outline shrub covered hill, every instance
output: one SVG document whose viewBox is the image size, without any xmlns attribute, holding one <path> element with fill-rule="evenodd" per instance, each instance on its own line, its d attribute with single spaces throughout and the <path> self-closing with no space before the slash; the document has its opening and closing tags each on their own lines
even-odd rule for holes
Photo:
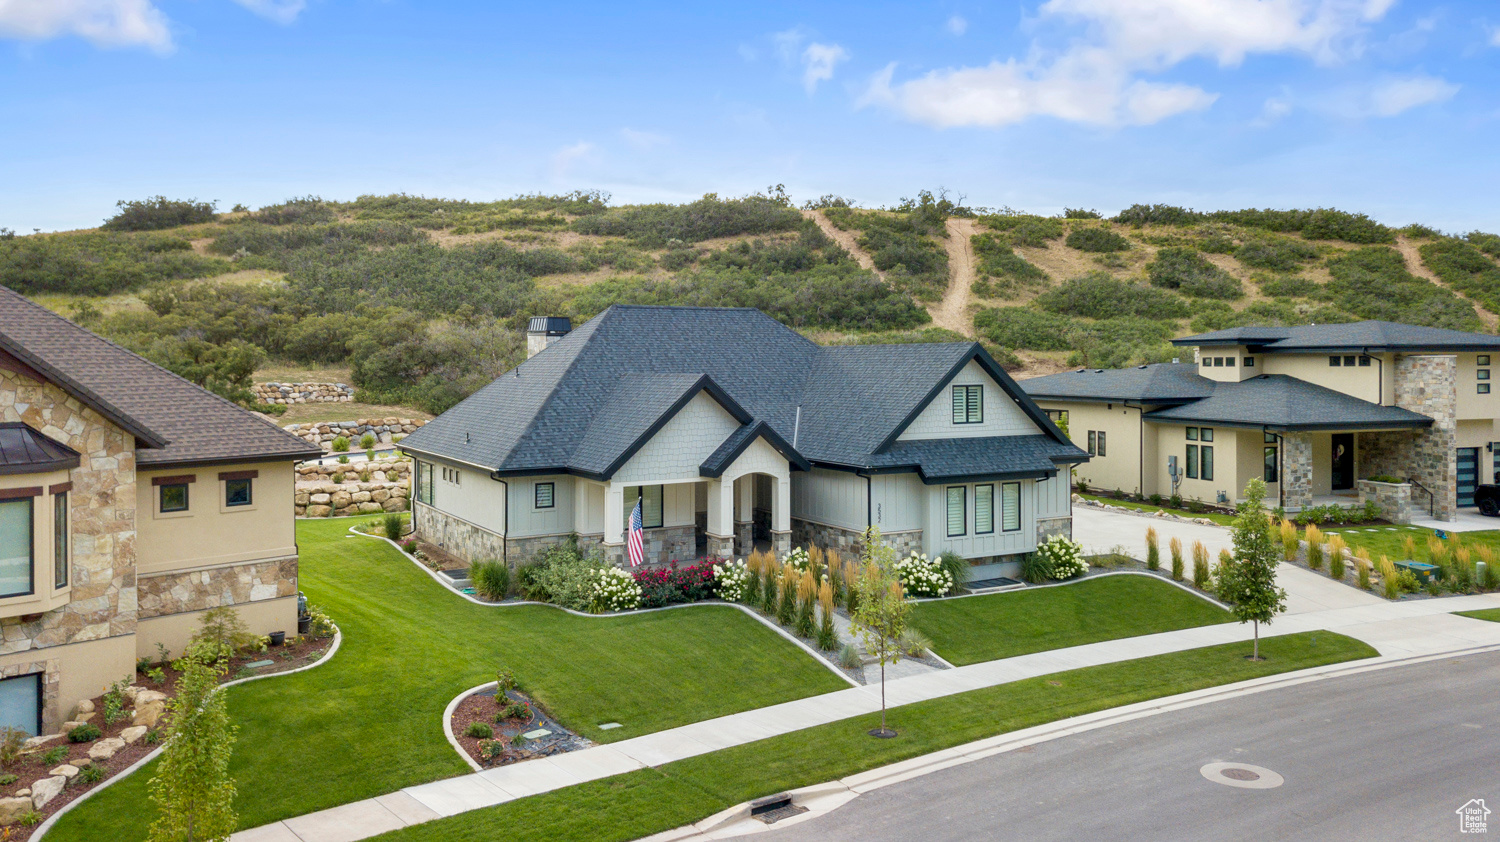
<svg viewBox="0 0 1500 842">
<path fill-rule="evenodd" d="M 875 210 L 829 195 L 797 207 L 779 186 L 763 194 L 671 204 L 613 206 L 597 191 L 477 202 L 389 194 L 340 203 L 309 196 L 254 210 L 161 198 L 124 202 L 98 229 L 22 237 L 0 228 L 0 282 L 224 395 L 246 402 L 257 369 L 347 368 L 363 399 L 441 411 L 523 358 L 525 321 L 532 315 L 566 315 L 580 322 L 614 303 L 754 306 L 823 343 L 950 341 L 975 337 L 1021 376 L 1081 365 L 1107 367 L 1170 359 L 1171 337 L 1245 324 L 1304 324 L 1376 318 L 1468 330 L 1495 330 L 1500 304 L 1500 235 L 1475 232 L 1456 237 L 1421 226 L 1393 229 L 1362 215 L 1329 209 L 1200 212 L 1166 205 L 1134 205 L 1113 217 L 1072 209 L 1057 217 L 971 207 L 941 191 Z M 931 317 L 946 304 L 961 315 L 936 328 Z"/>
</svg>

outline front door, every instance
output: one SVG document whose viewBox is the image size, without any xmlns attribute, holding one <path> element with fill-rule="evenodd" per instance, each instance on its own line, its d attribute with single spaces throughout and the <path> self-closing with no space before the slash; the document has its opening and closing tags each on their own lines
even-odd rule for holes
<svg viewBox="0 0 1500 842">
<path fill-rule="evenodd" d="M 1332 445 L 1331 489 L 1335 491 L 1352 489 L 1354 485 L 1354 435 L 1350 433 L 1335 434 L 1331 435 Z"/>
<path fill-rule="evenodd" d="M 1457 448 L 1456 453 L 1456 467 L 1457 505 L 1461 507 L 1473 506 L 1478 477 L 1479 448 Z"/>
</svg>

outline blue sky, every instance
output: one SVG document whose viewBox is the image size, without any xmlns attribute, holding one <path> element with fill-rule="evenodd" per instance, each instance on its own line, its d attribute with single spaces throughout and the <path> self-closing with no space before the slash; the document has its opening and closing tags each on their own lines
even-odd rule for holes
<svg viewBox="0 0 1500 842">
<path fill-rule="evenodd" d="M 365 193 L 404 192 L 480 199 L 582 188 L 606 189 L 617 202 L 686 200 L 710 191 L 735 196 L 783 182 L 797 200 L 834 192 L 874 206 L 943 185 L 978 205 L 1054 213 L 1069 205 L 1112 211 L 1134 202 L 1165 202 L 1201 208 L 1338 206 L 1396 224 L 1420 221 L 1449 231 L 1500 230 L 1500 5 L 1489 0 L 1443 3 L 1384 0 L 1053 0 L 1020 2 L 671 4 L 515 4 L 393 0 L 0 0 L 0 225 L 24 232 L 95 226 L 119 199 L 161 194 L 259 206 L 306 193 L 344 200 Z"/>
</svg>

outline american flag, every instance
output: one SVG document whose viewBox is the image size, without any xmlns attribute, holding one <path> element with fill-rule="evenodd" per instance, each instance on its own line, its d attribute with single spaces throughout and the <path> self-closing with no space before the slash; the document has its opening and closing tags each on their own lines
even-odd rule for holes
<svg viewBox="0 0 1500 842">
<path fill-rule="evenodd" d="M 632 567 L 639 566 L 643 560 L 643 532 L 642 499 L 638 497 L 637 503 L 631 514 L 627 542 L 628 557 Z"/>
</svg>

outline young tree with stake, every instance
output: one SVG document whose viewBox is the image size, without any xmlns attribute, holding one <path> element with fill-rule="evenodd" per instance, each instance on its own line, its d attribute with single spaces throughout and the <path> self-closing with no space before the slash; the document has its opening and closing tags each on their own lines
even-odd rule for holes
<svg viewBox="0 0 1500 842">
<path fill-rule="evenodd" d="M 1252 622 L 1254 629 L 1254 645 L 1251 660 L 1261 660 L 1258 651 L 1258 626 L 1260 622 L 1271 623 L 1276 615 L 1286 610 L 1286 592 L 1275 584 L 1276 568 L 1280 554 L 1264 504 L 1265 484 L 1261 479 L 1253 479 L 1246 489 L 1246 500 L 1237 507 L 1237 515 L 1232 530 L 1234 559 L 1224 572 L 1218 591 L 1220 598 L 1231 604 L 1235 615 L 1241 623 Z"/>
<path fill-rule="evenodd" d="M 895 551 L 883 542 L 878 528 L 872 526 L 865 531 L 863 564 L 854 586 L 858 593 L 858 600 L 851 621 L 854 631 L 860 635 L 866 650 L 877 654 L 881 667 L 881 724 L 879 729 L 869 731 L 872 736 L 887 738 L 897 734 L 886 727 L 885 665 L 899 661 L 901 655 L 898 640 L 907 627 L 911 605 L 906 599 L 894 566 Z"/>
<path fill-rule="evenodd" d="M 223 693 L 215 693 L 218 677 L 223 671 L 222 661 L 201 659 L 189 655 L 179 662 L 183 670 L 177 697 L 168 704 L 171 716 L 166 743 L 155 775 L 149 784 L 150 797 L 159 810 L 159 817 L 150 829 L 149 842 L 224 842 L 234 830 L 238 819 L 231 805 L 237 789 L 227 770 L 237 727 L 230 722 Z"/>
</svg>

